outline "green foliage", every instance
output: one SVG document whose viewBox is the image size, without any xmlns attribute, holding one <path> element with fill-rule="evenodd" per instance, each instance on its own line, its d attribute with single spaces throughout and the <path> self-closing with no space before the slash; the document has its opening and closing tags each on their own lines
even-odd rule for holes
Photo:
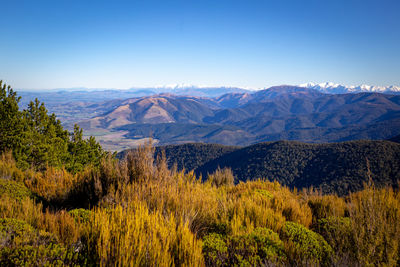
<svg viewBox="0 0 400 267">
<path fill-rule="evenodd" d="M 229 248 L 233 264 L 243 266 L 251 266 L 276 263 L 283 262 L 286 258 L 284 251 L 284 244 L 280 239 L 278 234 L 267 228 L 255 228 L 250 234 L 240 235 L 231 237 L 228 242 L 229 244 Z"/>
<path fill-rule="evenodd" d="M 83 169 L 83 167 L 89 164 L 98 165 L 104 153 L 101 147 L 92 137 L 84 141 L 82 135 L 82 131 L 76 124 L 72 136 L 62 127 L 61 123 L 54 114 L 49 115 L 45 106 L 36 99 L 30 102 L 26 110 L 20 111 L 18 105 L 20 99 L 10 86 L 7 86 L 0 81 L 0 153 L 11 151 L 19 167 L 23 169 L 32 168 L 36 170 L 44 170 L 49 166 L 60 167 L 64 166 L 68 170 L 75 173 Z"/>
<path fill-rule="evenodd" d="M 322 235 L 329 244 L 333 249 L 335 254 L 335 261 L 339 262 L 346 258 L 347 263 L 353 262 L 357 262 L 355 253 L 356 249 L 352 233 L 352 223 L 349 217 L 337 217 L 331 216 L 323 219 L 319 219 L 316 226 L 314 227 L 317 232 Z"/>
<path fill-rule="evenodd" d="M 72 249 L 66 249 L 63 245 L 59 244 L 57 238 L 53 235 L 47 232 L 35 229 L 30 225 L 24 221 L 15 219 L 5 218 L 7 219 L 0 219 L 0 265 L 5 266 L 65 266 L 71 264 L 77 264 L 79 256 L 76 252 L 75 254 Z"/>
<path fill-rule="evenodd" d="M 221 235 L 216 233 L 212 233 L 204 237 L 203 242 L 203 253 L 205 260 L 206 264 L 209 266 L 228 266 L 229 260 L 228 248 L 225 239 L 226 238 Z"/>
<path fill-rule="evenodd" d="M 15 199 L 22 200 L 20 199 L 29 198 L 33 198 L 34 196 L 30 190 L 23 184 L 22 183 L 11 180 L 1 179 L 0 177 L 0 195 L 7 195 Z"/>
<path fill-rule="evenodd" d="M 61 245 L 57 244 L 50 244 L 48 245 L 42 245 L 36 246 L 26 245 L 21 247 L 13 248 L 5 248 L 0 250 L 0 265 L 5 266 L 79 266 L 84 260 L 79 257 L 79 254 L 75 253 L 72 249 L 67 249 Z"/>
<path fill-rule="evenodd" d="M 327 265 L 330 263 L 333 252 L 332 248 L 325 240 L 322 236 L 316 233 L 297 223 L 291 222 L 286 222 L 285 226 L 282 229 L 281 235 L 284 240 L 293 246 L 288 248 L 291 259 L 300 263 L 312 262 L 319 263 L 323 265 Z"/>
<path fill-rule="evenodd" d="M 203 242 L 203 252 L 205 259 L 207 265 L 212 266 L 261 266 L 265 264 L 272 264 L 283 263 L 286 259 L 284 248 L 284 244 L 280 239 L 278 234 L 269 229 L 259 227 L 247 234 L 223 236 L 219 234 L 212 233 L 204 237 Z"/>
<path fill-rule="evenodd" d="M 91 211 L 86 209 L 80 208 L 78 209 L 74 209 L 69 211 L 69 213 L 73 218 L 79 222 L 88 223 L 90 219 L 91 213 Z"/>
<path fill-rule="evenodd" d="M 20 148 L 21 144 L 23 125 L 21 122 L 22 118 L 22 114 L 19 110 L 18 104 L 20 99 L 10 86 L 8 86 L 0 80 L 0 152 L 11 150 L 16 148 Z"/>
</svg>

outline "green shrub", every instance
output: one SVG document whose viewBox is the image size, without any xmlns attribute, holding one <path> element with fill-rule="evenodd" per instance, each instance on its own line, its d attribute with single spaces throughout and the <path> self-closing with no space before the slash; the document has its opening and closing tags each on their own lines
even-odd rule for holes
<svg viewBox="0 0 400 267">
<path fill-rule="evenodd" d="M 322 265 L 329 265 L 333 254 L 333 251 L 331 247 L 325 240 L 322 236 L 308 229 L 302 225 L 297 223 L 291 222 L 286 222 L 282 230 L 281 234 L 282 238 L 288 242 L 289 246 L 287 246 L 287 252 L 290 256 L 291 260 L 295 262 L 295 264 L 303 264 L 318 263 Z"/>
<path fill-rule="evenodd" d="M 267 190 L 261 189 L 255 189 L 255 193 L 263 196 L 269 199 L 272 199 L 273 197 L 272 193 Z"/>
<path fill-rule="evenodd" d="M 209 266 L 227 266 L 228 262 L 228 248 L 225 239 L 222 235 L 216 233 L 212 233 L 204 237 L 203 242 L 203 253 L 205 260 L 206 264 Z"/>
<path fill-rule="evenodd" d="M 228 242 L 231 261 L 231 264 L 243 266 L 257 266 L 274 263 L 282 262 L 286 257 L 284 251 L 284 246 L 282 241 L 280 240 L 279 235 L 270 229 L 258 227 L 253 230 L 250 234 L 240 235 L 230 237 Z"/>
<path fill-rule="evenodd" d="M 269 229 L 260 227 L 255 229 L 250 233 L 225 237 L 219 234 L 213 233 L 205 237 L 203 241 L 203 253 L 207 265 L 212 266 L 230 266 L 234 265 L 245 266 L 258 266 L 273 263 L 282 263 L 286 258 L 284 251 L 284 247 L 283 243 L 280 239 L 278 234 Z"/>
<path fill-rule="evenodd" d="M 89 222 L 91 214 L 91 211 L 86 209 L 80 208 L 78 209 L 74 209 L 69 211 L 68 213 L 78 222 L 86 223 Z"/>
<path fill-rule="evenodd" d="M 325 238 L 324 239 L 331 245 L 335 252 L 336 261 L 340 261 L 346 259 L 347 262 L 351 261 L 356 262 L 354 247 L 355 246 L 352 234 L 352 226 L 350 218 L 346 217 L 337 217 L 331 216 L 331 217 L 320 219 L 314 229 Z"/>
<path fill-rule="evenodd" d="M 47 245 L 32 246 L 28 245 L 22 247 L 12 248 L 2 248 L 0 251 L 0 265 L 3 266 L 78 266 L 82 263 L 85 263 L 81 259 L 78 254 L 73 252 L 73 250 L 69 249 L 57 244 L 51 244 Z"/>
<path fill-rule="evenodd" d="M 23 184 L 22 183 L 11 180 L 5 179 L 0 179 L 0 195 L 7 195 L 13 198 L 20 200 L 29 197 L 29 198 L 33 198 L 34 196 L 32 192 Z"/>
<path fill-rule="evenodd" d="M 27 245 L 39 245 L 58 242 L 55 236 L 47 232 L 43 231 L 38 231 L 25 221 L 16 219 L 8 218 L 4 219 L 0 219 L 0 236 L 1 240 L 0 247 L 6 246 L 9 247 L 15 247 Z"/>
<path fill-rule="evenodd" d="M 83 262 L 81 258 L 78 259 L 78 254 L 74 252 L 72 248 L 66 248 L 58 243 L 57 239 L 53 234 L 33 228 L 31 225 L 21 220 L 7 218 L 5 219 L 0 219 L 0 266 L 62 266 L 75 265 L 81 262 Z"/>
</svg>

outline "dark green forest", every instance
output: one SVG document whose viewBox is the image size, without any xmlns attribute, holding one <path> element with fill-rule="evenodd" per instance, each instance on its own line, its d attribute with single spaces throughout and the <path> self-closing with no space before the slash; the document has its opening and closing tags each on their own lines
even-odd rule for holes
<svg viewBox="0 0 400 267">
<path fill-rule="evenodd" d="M 335 193 L 342 195 L 361 190 L 364 184 L 373 181 L 377 187 L 388 186 L 398 187 L 400 179 L 400 144 L 389 141 L 358 140 L 338 143 L 318 144 L 312 144 L 293 141 L 284 141 L 261 143 L 242 148 L 212 144 L 191 144 L 157 147 L 155 151 L 164 151 L 170 168 L 175 164 L 180 169 L 194 170 L 196 174 L 206 178 L 209 173 L 213 173 L 219 167 L 232 169 L 236 183 L 250 179 L 266 179 L 270 181 L 276 181 L 283 185 L 298 189 L 312 187 L 320 189 L 325 193 Z"/>
</svg>

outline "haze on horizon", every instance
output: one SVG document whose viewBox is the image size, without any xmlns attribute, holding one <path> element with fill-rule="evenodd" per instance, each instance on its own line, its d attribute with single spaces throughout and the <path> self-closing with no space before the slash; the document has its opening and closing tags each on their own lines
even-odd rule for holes
<svg viewBox="0 0 400 267">
<path fill-rule="evenodd" d="M 260 88 L 282 84 L 300 84 L 312 81 L 317 82 L 329 81 L 349 85 L 367 84 L 374 85 L 400 85 L 400 21 L 398 17 L 400 10 L 400 2 L 392 0 L 379 0 L 277 1 L 152 1 L 64 1 L 17 1 L 2 1 L 2 17 L 0 21 L 0 31 L 2 38 L 0 45 L 0 78 L 15 88 L 38 89 L 85 87 L 90 88 L 116 88 L 147 87 L 172 84 L 187 84 L 217 86 L 233 86 L 249 88 Z"/>
</svg>

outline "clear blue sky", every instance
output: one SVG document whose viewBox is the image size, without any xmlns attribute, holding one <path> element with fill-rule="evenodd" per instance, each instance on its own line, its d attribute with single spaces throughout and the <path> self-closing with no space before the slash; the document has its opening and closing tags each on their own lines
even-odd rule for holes
<svg viewBox="0 0 400 267">
<path fill-rule="evenodd" d="M 81 87 L 100 88 L 123 88 L 181 83 L 201 85 L 222 85 L 258 88 L 281 84 L 297 84 L 311 81 L 318 82 L 330 81 L 343 84 L 400 85 L 400 1 L 339 0 L 299 1 L 282 0 L 268 1 L 201 0 L 195 1 L 116 1 L 62 0 L 40 1 L 0 0 L 1 6 L 0 29 L 0 78 L 17 88 L 33 89 Z"/>
</svg>

